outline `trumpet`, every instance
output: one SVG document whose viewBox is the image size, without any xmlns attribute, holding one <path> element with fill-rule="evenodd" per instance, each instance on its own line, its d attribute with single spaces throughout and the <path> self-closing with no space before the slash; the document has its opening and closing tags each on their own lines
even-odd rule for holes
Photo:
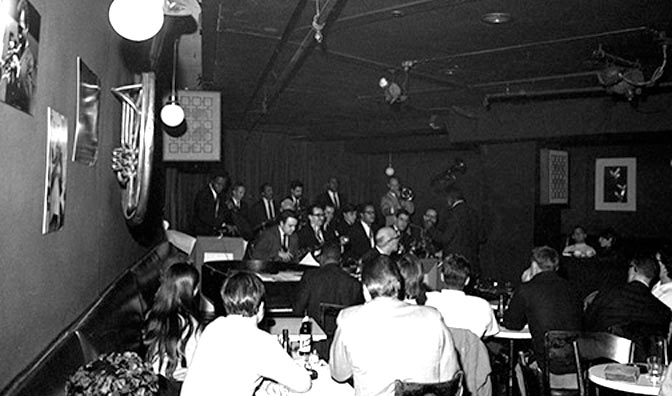
<svg viewBox="0 0 672 396">
<path fill-rule="evenodd" d="M 414 199 L 415 195 L 413 191 L 410 187 L 404 187 L 401 189 L 400 196 L 402 200 L 412 201 Z"/>
</svg>

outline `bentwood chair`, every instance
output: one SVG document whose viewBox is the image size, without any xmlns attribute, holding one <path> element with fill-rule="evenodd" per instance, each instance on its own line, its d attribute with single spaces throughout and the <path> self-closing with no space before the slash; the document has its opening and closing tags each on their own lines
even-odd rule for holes
<svg viewBox="0 0 672 396">
<path fill-rule="evenodd" d="M 399 380 L 395 381 L 395 396 L 462 396 L 463 390 L 463 371 L 458 371 L 451 380 L 437 383 L 423 383 L 405 382 Z"/>
<path fill-rule="evenodd" d="M 575 396 L 580 395 L 578 385 L 580 378 L 579 369 L 576 364 L 575 355 L 573 347 L 573 343 L 579 339 L 581 332 L 577 331 L 571 331 L 553 330 L 545 333 L 544 348 L 544 361 L 542 366 L 544 395 L 549 396 Z M 551 378 L 551 374 L 560 375 L 574 374 L 576 379 L 576 384 L 567 386 L 562 388 L 557 388 L 552 383 Z M 570 380 L 569 376 L 564 378 Z"/>
</svg>

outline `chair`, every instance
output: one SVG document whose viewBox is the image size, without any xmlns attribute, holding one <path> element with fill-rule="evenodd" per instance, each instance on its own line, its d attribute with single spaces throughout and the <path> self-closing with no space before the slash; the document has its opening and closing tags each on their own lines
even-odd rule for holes
<svg viewBox="0 0 672 396">
<path fill-rule="evenodd" d="M 451 380 L 437 383 L 423 383 L 405 382 L 399 380 L 395 381 L 395 396 L 462 396 L 463 390 L 463 371 L 458 371 Z"/>
<path fill-rule="evenodd" d="M 631 340 L 608 333 L 604 332 L 583 332 L 577 339 L 573 340 L 572 348 L 573 346 L 575 364 L 577 368 L 579 395 L 584 396 L 588 394 L 590 384 L 587 380 L 586 370 L 592 365 L 606 361 L 610 361 L 624 364 L 633 362 L 634 345 Z"/>
<path fill-rule="evenodd" d="M 576 364 L 573 342 L 579 338 L 581 333 L 578 331 L 572 331 L 552 330 L 545 333 L 544 352 L 544 363 L 542 367 L 543 377 L 543 387 L 545 395 L 556 396 L 572 396 L 579 395 L 578 383 L 581 382 L 579 369 Z M 576 383 L 568 384 L 560 388 L 555 387 L 551 380 L 551 374 L 560 375 L 571 374 L 575 374 Z M 556 378 L 571 379 L 566 376 Z"/>
<path fill-rule="evenodd" d="M 325 333 L 329 339 L 332 339 L 335 333 L 336 327 L 336 320 L 341 310 L 347 306 L 342 305 L 327 303 L 319 303 L 320 314 L 319 323 Z"/>
</svg>

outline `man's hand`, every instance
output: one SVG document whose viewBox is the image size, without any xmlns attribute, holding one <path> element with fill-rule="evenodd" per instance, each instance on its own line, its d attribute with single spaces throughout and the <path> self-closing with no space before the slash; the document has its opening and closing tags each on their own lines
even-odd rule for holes
<svg viewBox="0 0 672 396">
<path fill-rule="evenodd" d="M 291 261 L 293 257 L 293 255 L 288 251 L 281 251 L 278 253 L 278 257 L 283 261 Z"/>
</svg>

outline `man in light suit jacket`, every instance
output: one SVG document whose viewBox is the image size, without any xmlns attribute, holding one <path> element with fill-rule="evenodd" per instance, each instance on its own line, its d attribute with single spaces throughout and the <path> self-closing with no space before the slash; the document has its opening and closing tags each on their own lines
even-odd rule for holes
<svg viewBox="0 0 672 396">
<path fill-rule="evenodd" d="M 330 368 L 332 377 L 338 381 L 344 381 L 354 376 L 355 396 L 394 395 L 394 380 L 425 383 L 440 382 L 450 380 L 459 369 L 459 364 L 451 334 L 438 311 L 430 307 L 411 305 L 399 300 L 402 283 L 401 277 L 394 263 L 387 256 L 381 256 L 373 262 L 364 264 L 362 274 L 366 304 L 343 309 L 337 319 L 337 328 L 330 351 Z"/>
<path fill-rule="evenodd" d="M 381 197 L 380 207 L 382 214 L 385 218 L 385 226 L 390 226 L 394 224 L 396 219 L 395 214 L 401 209 L 405 210 L 411 215 L 414 213 L 415 209 L 414 203 L 408 199 L 403 199 L 401 195 L 401 185 L 398 177 L 392 175 L 388 180 L 387 186 L 389 191 L 385 195 Z"/>
<path fill-rule="evenodd" d="M 294 233 L 298 224 L 297 215 L 292 211 L 284 211 L 280 213 L 278 226 L 271 227 L 262 232 L 256 240 L 252 249 L 251 258 L 253 259 L 269 261 L 293 261 L 301 259 L 297 256 L 299 248 L 298 236 Z"/>
</svg>

